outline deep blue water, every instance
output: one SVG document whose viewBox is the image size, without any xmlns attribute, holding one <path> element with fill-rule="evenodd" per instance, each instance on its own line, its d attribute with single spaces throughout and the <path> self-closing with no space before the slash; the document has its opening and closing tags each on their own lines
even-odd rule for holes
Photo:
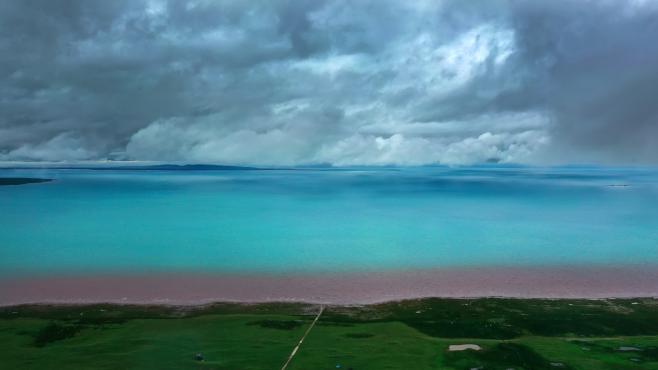
<svg viewBox="0 0 658 370">
<path fill-rule="evenodd" d="M 245 271 L 354 270 L 486 265 L 658 264 L 658 169 L 591 168 L 525 168 L 492 166 L 454 169 L 441 167 L 392 169 L 232 171 L 0 170 L 0 177 L 36 176 L 56 179 L 49 183 L 0 187 L 0 274 L 78 272 L 154 271 Z"/>
</svg>

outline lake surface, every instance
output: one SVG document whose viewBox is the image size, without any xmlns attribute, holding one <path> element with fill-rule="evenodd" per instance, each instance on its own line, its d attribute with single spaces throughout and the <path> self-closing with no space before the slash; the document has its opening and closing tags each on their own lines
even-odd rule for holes
<svg viewBox="0 0 658 370">
<path fill-rule="evenodd" d="M 444 167 L 406 168 L 402 169 L 175 171 L 86 170 L 0 170 L 0 177 L 44 177 L 56 180 L 48 183 L 0 187 L 0 274 L 18 276 L 23 274 L 190 271 L 233 272 L 362 271 L 477 266 L 532 266 L 658 264 L 658 171 L 654 169 L 595 168 L 532 168 L 486 166 L 453 169 Z"/>
</svg>

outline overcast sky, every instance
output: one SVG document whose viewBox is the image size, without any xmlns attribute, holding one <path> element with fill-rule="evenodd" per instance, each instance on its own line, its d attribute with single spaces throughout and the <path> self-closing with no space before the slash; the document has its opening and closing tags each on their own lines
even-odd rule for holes
<svg viewBox="0 0 658 370">
<path fill-rule="evenodd" d="M 62 1 L 0 0 L 0 161 L 151 160 L 155 161 L 269 165 L 328 163 L 336 165 L 398 164 L 407 165 L 438 163 L 454 165 L 487 162 L 551 164 L 574 163 L 658 164 L 658 0 L 522 1 L 297 0 L 292 1 Z"/>
</svg>

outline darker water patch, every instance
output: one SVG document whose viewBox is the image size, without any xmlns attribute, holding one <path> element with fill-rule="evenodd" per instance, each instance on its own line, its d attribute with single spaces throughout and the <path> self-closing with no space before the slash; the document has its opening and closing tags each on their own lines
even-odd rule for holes
<svg viewBox="0 0 658 370">
<path fill-rule="evenodd" d="M 52 179 L 36 178 L 31 178 L 15 177 L 9 178 L 5 177 L 0 179 L 0 186 L 4 186 L 21 185 L 36 183 L 41 183 L 53 181 Z"/>
</svg>

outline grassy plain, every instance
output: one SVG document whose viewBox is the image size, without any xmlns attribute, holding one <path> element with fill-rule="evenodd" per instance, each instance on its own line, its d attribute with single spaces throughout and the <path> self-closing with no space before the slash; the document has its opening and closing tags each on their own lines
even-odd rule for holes
<svg viewBox="0 0 658 370">
<path fill-rule="evenodd" d="M 658 369 L 658 299 L 573 300 L 503 299 L 423 299 L 364 306 L 329 306 L 304 342 L 288 369 L 531 369 Z M 105 305 L 63 306 L 20 306 L 0 308 L 0 365 L 10 369 L 279 369 L 319 310 L 317 304 L 219 304 L 197 307 Z M 452 352 L 447 350 L 450 344 L 478 344 L 483 349 Z M 194 358 L 197 352 L 203 355 L 203 362 Z"/>
</svg>

